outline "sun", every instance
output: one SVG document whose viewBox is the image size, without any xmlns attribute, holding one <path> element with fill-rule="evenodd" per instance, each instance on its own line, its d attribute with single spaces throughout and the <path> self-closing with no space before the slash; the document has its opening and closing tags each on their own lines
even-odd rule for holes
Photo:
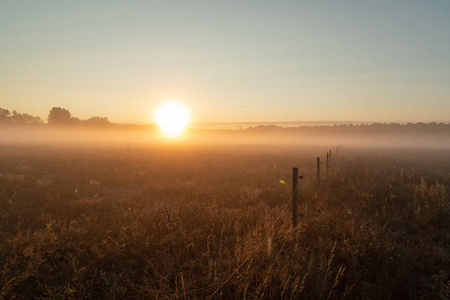
<svg viewBox="0 0 450 300">
<path fill-rule="evenodd" d="M 155 120 L 157 124 L 165 135 L 172 138 L 180 136 L 190 121 L 190 115 L 188 109 L 183 105 L 179 103 L 166 103 L 158 108 L 155 114 Z"/>
</svg>

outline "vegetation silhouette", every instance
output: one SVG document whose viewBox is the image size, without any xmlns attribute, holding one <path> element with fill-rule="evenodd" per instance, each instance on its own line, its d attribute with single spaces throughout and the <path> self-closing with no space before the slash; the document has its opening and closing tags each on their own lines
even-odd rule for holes
<svg viewBox="0 0 450 300">
<path fill-rule="evenodd" d="M 189 129 L 198 132 L 211 132 L 228 135 L 261 136 L 261 135 L 276 136 L 331 136 L 338 137 L 342 136 L 353 137 L 365 137 L 369 136 L 373 137 L 390 135 L 394 136 L 412 137 L 423 136 L 445 138 L 450 138 L 450 124 L 441 122 L 439 123 L 434 122 L 426 123 L 420 122 L 403 124 L 396 123 L 348 124 L 310 125 L 304 125 L 293 127 L 284 127 L 268 124 L 236 129 L 222 129 L 218 130 L 212 129 Z M 110 122 L 107 117 L 94 116 L 84 120 L 72 116 L 69 110 L 59 107 L 53 107 L 50 111 L 48 117 L 48 121 L 45 125 L 40 117 L 33 116 L 25 113 L 23 114 L 18 113 L 14 110 L 12 114 L 6 109 L 0 108 L 0 125 L 42 125 L 72 127 L 90 127 L 116 129 L 128 129 L 132 130 L 147 129 L 156 125 L 123 124 Z"/>
<path fill-rule="evenodd" d="M 43 123 L 40 117 L 30 115 L 25 113 L 21 114 L 15 111 L 14 109 L 12 113 L 10 113 L 10 111 L 6 109 L 0 108 L 0 124 L 4 125 L 5 124 L 21 125 L 28 124 L 41 124 Z"/>
</svg>

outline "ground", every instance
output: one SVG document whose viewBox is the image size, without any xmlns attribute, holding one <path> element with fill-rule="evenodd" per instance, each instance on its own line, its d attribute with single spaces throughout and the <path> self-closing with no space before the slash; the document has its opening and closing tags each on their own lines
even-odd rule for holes
<svg viewBox="0 0 450 300">
<path fill-rule="evenodd" d="M 131 145 L 112 148 L 90 147 L 4 146 L 0 151 L 0 274 L 1 298 L 100 298 L 281 299 L 390 299 L 445 299 L 449 292 L 450 256 L 449 204 L 450 158 L 448 150 L 374 149 L 340 148 L 337 156 L 333 155 L 328 176 L 325 170 L 325 155 L 329 147 L 248 145 L 180 146 Z M 304 178 L 299 181 L 299 226 L 293 230 L 291 223 L 292 167 L 297 167 Z M 321 190 L 316 190 L 316 156 L 323 160 Z"/>
</svg>

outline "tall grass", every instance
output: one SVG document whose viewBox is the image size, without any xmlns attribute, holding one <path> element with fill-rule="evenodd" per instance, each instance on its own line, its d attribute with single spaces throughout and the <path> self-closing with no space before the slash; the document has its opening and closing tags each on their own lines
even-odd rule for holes
<svg viewBox="0 0 450 300">
<path fill-rule="evenodd" d="M 450 159 L 444 155 L 437 165 L 426 159 L 424 153 L 409 152 L 407 157 L 390 152 L 342 151 L 334 161 L 319 193 L 315 189 L 315 158 L 319 149 L 309 152 L 264 152 L 247 148 L 245 153 L 225 149 L 167 150 L 143 149 L 103 152 L 84 150 L 73 153 L 53 151 L 41 148 L 10 148 L 1 149 L 0 165 L 0 298 L 95 298 L 268 299 L 399 299 L 404 298 L 445 299 L 449 291 L 448 274 L 450 274 L 449 251 L 450 238 L 448 185 Z M 291 168 L 297 165 L 305 178 L 300 181 L 299 227 L 295 230 L 291 229 L 290 210 L 283 210 L 291 195 Z"/>
</svg>

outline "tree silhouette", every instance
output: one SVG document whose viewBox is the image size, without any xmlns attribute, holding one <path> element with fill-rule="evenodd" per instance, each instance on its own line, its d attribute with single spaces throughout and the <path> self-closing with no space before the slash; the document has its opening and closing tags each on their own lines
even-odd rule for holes
<svg viewBox="0 0 450 300">
<path fill-rule="evenodd" d="M 58 107 L 53 107 L 49 114 L 48 119 L 48 124 L 55 125 L 73 125 L 79 123 L 79 119 L 75 118 L 72 117 L 70 112 L 66 109 Z"/>
<path fill-rule="evenodd" d="M 15 124 L 35 124 L 42 123 L 42 120 L 39 118 L 41 117 L 35 117 L 26 113 L 20 114 L 22 113 L 19 113 L 14 110 L 12 114 L 9 118 L 10 118 L 10 123 Z"/>
<path fill-rule="evenodd" d="M 1 108 L 0 109 L 0 123 L 9 123 L 9 117 L 10 113 L 9 110 Z"/>
<path fill-rule="evenodd" d="M 36 117 L 26 113 L 21 114 L 14 110 L 13 110 L 12 114 L 6 109 L 0 108 L 0 124 L 20 124 L 18 125 L 27 124 L 38 124 L 42 123 L 42 121 L 40 117 L 36 116 Z"/>
<path fill-rule="evenodd" d="M 108 119 L 107 117 L 102 117 L 94 116 L 84 121 L 83 124 L 85 125 L 99 127 L 107 126 L 111 124 Z"/>
</svg>

